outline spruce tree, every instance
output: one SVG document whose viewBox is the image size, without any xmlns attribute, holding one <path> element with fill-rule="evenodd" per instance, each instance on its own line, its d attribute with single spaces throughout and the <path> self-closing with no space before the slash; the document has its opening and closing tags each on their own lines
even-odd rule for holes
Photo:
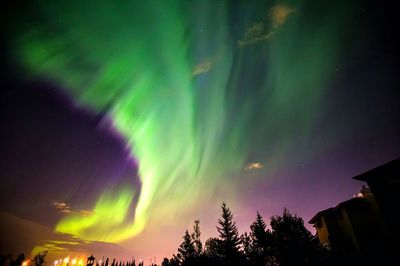
<svg viewBox="0 0 400 266">
<path fill-rule="evenodd" d="M 267 228 L 267 226 L 264 220 L 261 215 L 257 211 L 256 219 L 250 227 L 251 231 L 250 234 L 251 242 L 250 240 L 251 246 L 251 252 L 250 256 L 252 261 L 257 265 L 264 265 L 271 253 L 272 238 L 271 233 Z"/>
<path fill-rule="evenodd" d="M 233 219 L 233 216 L 230 210 L 224 202 L 221 207 L 222 209 L 222 219 L 218 219 L 219 228 L 217 225 L 217 231 L 218 229 L 220 240 L 221 238 L 222 250 L 223 254 L 221 254 L 226 262 L 231 264 L 236 261 L 240 256 L 240 252 L 239 250 L 241 242 L 236 224 Z"/>
<path fill-rule="evenodd" d="M 269 230 L 266 229 L 266 224 L 261 215 L 257 211 L 256 221 L 250 226 L 251 230 L 251 236 L 253 245 L 253 249 L 257 254 L 266 256 L 267 251 L 268 247 L 270 244 L 270 238 L 271 238 Z"/>
<path fill-rule="evenodd" d="M 183 237 L 183 241 L 178 249 L 178 256 L 183 264 L 188 261 L 189 261 L 195 257 L 195 247 L 191 236 L 188 231 L 187 229 L 185 232 L 185 234 Z"/>
<path fill-rule="evenodd" d="M 199 220 L 195 220 L 193 229 L 194 231 L 192 235 L 193 242 L 195 250 L 195 254 L 196 256 L 200 256 L 202 254 L 203 250 L 202 242 L 201 241 L 200 236 L 201 238 L 201 233 L 199 225 L 200 221 Z"/>
</svg>

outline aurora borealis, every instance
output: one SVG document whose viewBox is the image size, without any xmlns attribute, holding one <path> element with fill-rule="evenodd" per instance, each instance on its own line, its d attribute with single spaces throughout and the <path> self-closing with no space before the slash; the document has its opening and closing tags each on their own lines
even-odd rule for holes
<svg viewBox="0 0 400 266">
<path fill-rule="evenodd" d="M 46 203 L 70 200 L 81 207 L 56 204 L 63 212 L 52 225 L 55 232 L 73 235 L 83 240 L 120 243 L 129 249 L 138 240 L 162 231 L 166 236 L 166 243 L 176 246 L 175 239 L 169 241 L 168 227 L 175 226 L 173 232 L 181 232 L 199 215 L 206 233 L 212 230 L 212 221 L 221 201 L 227 201 L 243 215 L 239 222 L 245 222 L 258 208 L 268 216 L 267 211 L 274 210 L 296 201 L 296 197 L 279 201 L 278 184 L 299 189 L 303 195 L 313 193 L 303 188 L 308 183 L 318 184 L 322 187 L 336 187 L 328 195 L 336 194 L 338 187 L 318 175 L 337 176 L 350 180 L 352 174 L 399 154 L 399 128 L 394 122 L 398 117 L 398 106 L 392 101 L 397 94 L 391 73 L 396 64 L 371 52 L 382 44 L 363 44 L 376 36 L 369 33 L 379 31 L 365 26 L 374 25 L 363 11 L 368 7 L 362 0 L 350 3 L 294 0 L 290 1 L 237 1 L 128 1 L 124 2 L 102 1 L 33 1 L 24 5 L 12 5 L 1 20 L 9 57 L 18 65 L 18 72 L 23 80 L 43 80 L 71 100 L 69 104 L 94 116 L 100 115 L 96 129 L 120 137 L 129 170 L 114 175 L 133 175 L 129 178 L 99 179 L 98 190 L 91 192 L 90 197 L 76 196 L 78 184 L 89 178 L 76 173 L 78 182 L 71 186 L 76 193 L 57 193 L 57 198 L 49 198 Z M 360 58 L 369 57 L 381 60 L 381 74 L 373 68 L 364 70 L 377 75 L 360 74 L 356 71 L 367 62 Z M 343 147 L 350 143 L 357 154 L 375 154 L 356 158 L 351 168 L 339 158 L 351 158 L 353 153 Z M 375 84 L 387 85 L 380 93 Z M 321 163 L 311 170 L 312 161 Z M 310 208 L 302 216 L 318 210 Z M 334 170 L 340 164 L 346 171 Z M 91 181 L 96 183 L 96 173 L 92 174 Z M 99 141 L 94 144 L 93 155 L 96 151 Z M 265 210 L 260 202 L 268 202 Z M 377 112 L 368 111 L 373 105 Z M 311 181 L 307 175 L 316 177 Z M 351 104 L 360 109 L 352 109 Z"/>
</svg>

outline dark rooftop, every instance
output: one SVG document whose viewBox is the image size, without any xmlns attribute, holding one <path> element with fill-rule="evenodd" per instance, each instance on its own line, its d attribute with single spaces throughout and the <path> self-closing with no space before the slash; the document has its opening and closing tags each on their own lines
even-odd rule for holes
<svg viewBox="0 0 400 266">
<path fill-rule="evenodd" d="M 398 180 L 400 177 L 400 159 L 396 159 L 394 160 L 389 162 L 372 169 L 368 171 L 353 177 L 353 179 L 364 181 L 370 181 L 375 179 L 380 178 L 388 180 L 394 180 L 394 179 Z"/>
<path fill-rule="evenodd" d="M 317 213 L 317 214 L 312 217 L 308 223 L 311 224 L 315 224 L 317 221 L 319 217 L 333 214 L 342 208 L 345 208 L 357 206 L 368 204 L 366 200 L 364 198 L 360 197 L 355 197 L 353 198 L 340 203 L 335 207 L 326 209 Z"/>
</svg>

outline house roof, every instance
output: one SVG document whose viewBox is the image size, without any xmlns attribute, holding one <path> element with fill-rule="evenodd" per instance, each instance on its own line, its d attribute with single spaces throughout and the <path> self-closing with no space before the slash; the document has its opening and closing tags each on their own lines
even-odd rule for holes
<svg viewBox="0 0 400 266">
<path fill-rule="evenodd" d="M 343 208 L 347 208 L 352 207 L 363 205 L 369 204 L 368 203 L 365 198 L 356 197 L 351 199 L 350 199 L 340 203 L 337 206 L 329 208 L 319 212 L 312 217 L 308 223 L 311 224 L 315 224 L 321 216 L 324 216 L 331 215 Z"/>
<path fill-rule="evenodd" d="M 312 217 L 308 223 L 310 224 L 314 224 L 318 221 L 319 217 L 331 214 L 333 212 L 334 208 L 329 208 L 327 209 L 326 209 L 322 211 L 320 211 Z"/>
<path fill-rule="evenodd" d="M 372 181 L 377 179 L 394 180 L 399 180 L 400 178 L 400 158 L 399 158 L 374 168 L 368 171 L 353 177 L 353 179 L 364 181 L 369 182 L 367 181 Z"/>
</svg>

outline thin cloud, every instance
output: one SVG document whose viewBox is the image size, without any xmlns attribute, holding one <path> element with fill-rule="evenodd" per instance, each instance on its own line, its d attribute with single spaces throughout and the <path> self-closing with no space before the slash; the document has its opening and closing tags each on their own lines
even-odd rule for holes
<svg viewBox="0 0 400 266">
<path fill-rule="evenodd" d="M 195 76 L 205 73 L 211 70 L 212 67 L 214 63 L 214 59 L 212 58 L 207 58 L 196 65 L 193 70 L 192 75 Z"/>
<path fill-rule="evenodd" d="M 71 211 L 70 204 L 68 202 L 56 201 L 52 201 L 51 204 L 54 208 L 56 208 L 58 212 L 63 213 L 70 213 Z"/>
<path fill-rule="evenodd" d="M 70 208 L 68 203 L 64 202 L 54 201 L 56 202 L 52 202 L 52 205 L 57 209 L 61 209 Z"/>
<path fill-rule="evenodd" d="M 259 169 L 263 168 L 263 165 L 259 162 L 254 162 L 252 163 L 248 163 L 245 168 L 245 170 L 252 170 Z"/>
<path fill-rule="evenodd" d="M 287 5 L 276 5 L 268 10 L 266 18 L 259 22 L 252 24 L 246 31 L 243 39 L 238 41 L 238 46 L 239 48 L 256 43 L 266 40 L 272 37 L 276 30 L 284 24 L 288 19 L 291 14 L 297 10 Z"/>
<path fill-rule="evenodd" d="M 68 214 L 72 212 L 70 209 L 63 209 L 59 210 L 59 213 Z"/>
<path fill-rule="evenodd" d="M 82 216 L 90 216 L 94 214 L 94 211 L 86 210 L 80 210 L 79 214 Z"/>
<path fill-rule="evenodd" d="M 74 213 L 78 214 L 82 216 L 90 216 L 94 214 L 94 212 L 90 210 L 83 210 L 85 209 L 77 210 L 73 210 L 70 205 L 70 203 L 61 201 L 52 201 L 51 204 L 57 211 L 58 213 L 65 214 L 69 214 Z"/>
<path fill-rule="evenodd" d="M 295 9 L 287 5 L 277 5 L 275 6 L 269 10 L 269 14 L 268 16 L 270 19 L 272 23 L 272 26 L 274 30 L 281 26 L 286 22 L 289 17 L 289 15 L 296 11 L 295 10 Z"/>
</svg>

